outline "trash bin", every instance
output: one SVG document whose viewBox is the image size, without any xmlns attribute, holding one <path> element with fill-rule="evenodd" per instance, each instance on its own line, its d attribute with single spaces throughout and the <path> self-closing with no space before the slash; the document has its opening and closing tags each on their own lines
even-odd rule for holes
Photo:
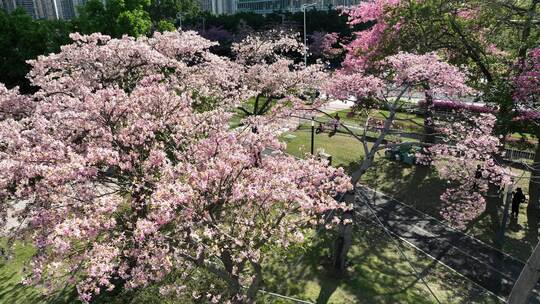
<svg viewBox="0 0 540 304">
<path fill-rule="evenodd" d="M 322 152 L 319 152 L 319 158 L 322 160 L 326 160 L 328 161 L 328 165 L 331 166 L 332 162 L 332 155 Z"/>
</svg>

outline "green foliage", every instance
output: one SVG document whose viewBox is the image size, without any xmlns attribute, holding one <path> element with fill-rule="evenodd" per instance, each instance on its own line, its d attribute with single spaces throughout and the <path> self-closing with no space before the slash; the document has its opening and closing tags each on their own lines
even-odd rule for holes
<svg viewBox="0 0 540 304">
<path fill-rule="evenodd" d="M 199 8 L 196 1 L 190 0 L 151 0 L 148 10 L 152 19 L 154 22 L 162 20 L 167 20 L 171 22 L 176 19 L 176 14 L 179 12 L 186 16 L 193 16 L 199 13 Z"/>
<path fill-rule="evenodd" d="M 103 4 L 102 0 L 90 0 L 84 5 L 79 8 L 79 14 L 78 18 L 74 19 L 73 22 L 77 30 L 83 33 L 88 33 L 99 32 L 106 33 L 105 29 L 109 29 L 113 27 L 115 19 L 108 18 L 107 10 Z"/>
<path fill-rule="evenodd" d="M 185 16 L 195 15 L 198 11 L 197 1 L 191 0 L 111 0 L 104 6 L 100 0 L 89 0 L 86 4 L 79 9 L 79 16 L 72 21 L 75 25 L 78 31 L 87 34 L 98 32 L 116 37 L 120 37 L 126 34 L 134 36 L 149 35 L 155 30 L 161 31 L 165 30 L 170 31 L 175 29 L 174 23 L 177 13 L 182 12 Z"/>
<path fill-rule="evenodd" d="M 160 32 L 171 31 L 175 31 L 176 29 L 173 23 L 167 20 L 162 20 L 158 22 L 157 30 Z"/>
<path fill-rule="evenodd" d="M 131 36 L 137 37 L 142 35 L 146 35 L 150 33 L 152 26 L 152 22 L 148 13 L 141 9 L 135 9 L 121 12 L 117 18 L 117 34 L 127 34 Z"/>
<path fill-rule="evenodd" d="M 281 25 L 283 20 L 287 28 L 290 27 L 294 30 L 301 32 L 303 31 L 303 13 L 299 12 L 295 13 L 284 12 L 280 14 L 278 13 L 272 13 L 264 15 L 248 12 L 241 12 L 233 15 L 221 15 L 217 16 L 207 13 L 203 13 L 186 19 L 186 24 L 194 27 L 201 26 L 201 17 L 205 18 L 206 27 L 221 27 L 230 32 L 237 33 L 246 27 L 255 31 L 259 31 L 269 28 L 274 28 Z M 309 35 L 315 31 L 336 32 L 340 34 L 340 36 L 347 37 L 351 36 L 353 31 L 360 30 L 366 25 L 359 25 L 351 29 L 347 23 L 347 17 L 334 10 L 325 11 L 311 10 L 306 12 L 307 32 Z M 284 18 L 282 21 L 282 14 Z"/>
<path fill-rule="evenodd" d="M 69 41 L 68 34 L 71 30 L 68 22 L 60 21 L 34 20 L 21 9 L 18 9 L 9 14 L 0 10 L 0 45 L 0 71 L 0 82 L 9 87 L 19 86 L 23 92 L 28 92 L 32 90 L 29 82 L 25 77 L 31 68 L 25 61 L 36 58 L 40 55 L 58 51 L 61 45 Z"/>
</svg>

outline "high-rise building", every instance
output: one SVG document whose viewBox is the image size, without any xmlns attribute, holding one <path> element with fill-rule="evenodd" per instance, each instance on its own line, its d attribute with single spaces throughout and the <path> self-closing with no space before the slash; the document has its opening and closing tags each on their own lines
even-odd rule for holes
<svg viewBox="0 0 540 304">
<path fill-rule="evenodd" d="M 212 12 L 213 14 L 212 7 L 212 1 L 214 0 L 199 0 L 198 2 L 199 6 L 202 11 Z"/>
<path fill-rule="evenodd" d="M 8 12 L 14 11 L 16 7 L 16 3 L 15 0 L 0 0 L 0 9 L 2 9 Z"/>
<path fill-rule="evenodd" d="M 237 1 L 235 0 L 199 0 L 199 5 L 201 9 L 201 10 L 210 12 L 213 14 L 217 15 L 228 14 L 232 14 L 236 13 L 236 5 Z"/>
<path fill-rule="evenodd" d="M 19 7 L 25 10 L 32 18 L 36 19 L 37 17 L 35 5 L 33 0 L 15 0 L 15 7 Z"/>
<path fill-rule="evenodd" d="M 302 10 L 302 5 L 315 3 L 315 6 L 310 6 L 316 8 L 319 10 L 326 10 L 332 7 L 343 6 L 347 6 L 359 4 L 362 0 L 199 0 L 200 6 L 203 11 L 208 11 L 216 15 L 225 14 L 233 14 L 237 12 L 251 12 L 264 14 L 281 11 L 297 12 Z"/>
<path fill-rule="evenodd" d="M 36 13 L 37 18 L 42 19 L 58 19 L 59 15 L 56 0 L 33 0 L 35 1 Z"/>
<path fill-rule="evenodd" d="M 85 4 L 87 0 L 0 0 L 0 9 L 10 12 L 19 7 L 23 8 L 33 19 L 70 19 L 76 16 L 78 7 Z"/>
</svg>

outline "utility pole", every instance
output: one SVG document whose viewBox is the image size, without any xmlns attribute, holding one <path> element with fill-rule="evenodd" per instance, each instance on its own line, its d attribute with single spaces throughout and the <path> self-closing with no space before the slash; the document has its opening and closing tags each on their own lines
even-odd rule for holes
<svg viewBox="0 0 540 304">
<path fill-rule="evenodd" d="M 521 273 L 512 290 L 508 299 L 508 304 L 525 304 L 530 296 L 534 288 L 540 277 L 540 243 L 538 243 L 535 248 L 533 252 L 527 261 Z"/>
<path fill-rule="evenodd" d="M 308 8 L 317 5 L 314 3 L 310 3 L 312 4 L 302 4 L 301 9 L 302 7 L 303 15 L 303 20 L 304 38 L 304 45 L 305 49 L 304 58 L 304 63 L 306 67 L 307 65 L 307 53 L 308 49 L 307 44 L 307 37 L 306 18 L 306 9 Z"/>
</svg>

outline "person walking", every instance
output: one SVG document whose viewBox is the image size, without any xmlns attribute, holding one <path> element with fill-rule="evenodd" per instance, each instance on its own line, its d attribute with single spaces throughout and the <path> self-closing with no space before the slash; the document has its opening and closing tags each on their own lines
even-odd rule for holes
<svg viewBox="0 0 540 304">
<path fill-rule="evenodd" d="M 478 164 L 475 173 L 475 180 L 473 184 L 473 190 L 478 190 L 480 181 L 481 181 L 482 177 L 482 169 L 481 165 Z"/>
<path fill-rule="evenodd" d="M 336 113 L 335 117 L 334 118 L 335 122 L 334 120 L 334 133 L 336 133 L 338 129 L 338 128 L 340 125 L 340 118 L 339 113 Z"/>
<path fill-rule="evenodd" d="M 523 193 L 521 188 L 517 188 L 516 191 L 513 196 L 512 203 L 512 216 L 514 216 L 518 217 L 519 211 L 519 205 L 524 202 L 526 198 L 524 194 Z"/>
<path fill-rule="evenodd" d="M 330 122 L 333 127 L 333 130 L 329 133 L 329 137 L 330 137 L 336 134 L 340 125 L 340 118 L 339 113 L 336 113 L 336 114 L 333 120 Z"/>
</svg>

